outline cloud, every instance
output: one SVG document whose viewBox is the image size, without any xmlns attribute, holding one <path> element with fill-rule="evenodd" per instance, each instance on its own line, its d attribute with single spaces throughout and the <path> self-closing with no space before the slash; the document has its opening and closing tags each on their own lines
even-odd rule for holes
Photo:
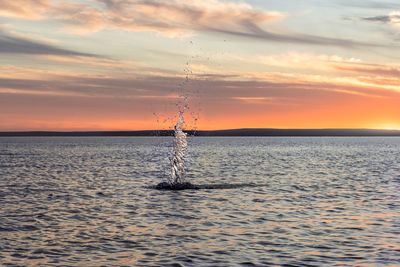
<svg viewBox="0 0 400 267">
<path fill-rule="evenodd" d="M 311 67 L 314 65 L 318 65 L 318 63 L 348 63 L 361 62 L 361 59 L 353 58 L 349 58 L 343 57 L 336 55 L 329 55 L 321 54 L 317 55 L 309 53 L 287 52 L 289 53 L 271 55 L 258 57 L 258 60 L 264 64 L 275 66 L 283 66 L 287 67 L 291 66 L 296 67 L 300 67 L 304 68 L 304 66 Z M 315 66 L 318 68 L 321 66 Z"/>
<path fill-rule="evenodd" d="M 398 76 L 390 77 L 393 79 L 373 79 L 366 76 L 358 77 L 344 77 L 340 75 L 336 77 L 316 75 L 277 73 L 256 73 L 252 72 L 226 76 L 208 75 L 193 76 L 186 89 L 195 92 L 194 97 L 213 101 L 218 99 L 224 102 L 226 98 L 247 101 L 263 100 L 274 101 L 300 101 L 313 98 L 331 96 L 355 95 L 365 97 L 384 97 L 391 94 L 400 92 Z M 20 68 L 11 70 L 7 73 L 0 76 L 0 93 L 69 96 L 119 99 L 135 99 L 139 101 L 146 99 L 156 99 L 168 101 L 172 96 L 177 97 L 179 93 L 178 85 L 185 78 L 178 75 L 143 75 L 137 76 L 133 75 L 127 76 L 116 74 L 112 76 L 100 76 L 93 74 L 82 75 L 78 73 L 46 72 L 33 71 L 29 69 L 24 70 Z"/>
<path fill-rule="evenodd" d="M 230 29 L 220 28 L 209 28 L 208 30 L 216 32 L 221 33 L 244 37 L 270 41 L 275 42 L 291 43 L 300 44 L 316 45 L 327 46 L 334 46 L 351 48 L 360 47 L 377 47 L 381 46 L 381 45 L 350 40 L 338 38 L 323 37 L 314 35 L 294 33 L 284 34 L 267 31 L 260 27 L 256 24 L 251 21 L 242 22 L 246 27 L 246 31 L 239 31 L 234 28 Z"/>
<path fill-rule="evenodd" d="M 37 1 L 42 8 L 37 10 L 33 9 L 28 15 L 22 8 L 13 10 L 13 15 L 18 15 L 22 18 L 34 19 L 46 14 L 46 18 L 62 22 L 68 31 L 78 34 L 85 34 L 106 29 L 116 29 L 139 32 L 154 32 L 161 35 L 172 37 L 180 37 L 189 36 L 199 32 L 231 35 L 236 37 L 257 39 L 273 42 L 344 47 L 371 47 L 379 45 L 357 41 L 290 32 L 273 31 L 271 26 L 266 30 L 267 25 L 285 18 L 286 14 L 279 12 L 273 12 L 256 9 L 246 3 L 242 3 L 217 0 L 205 0 L 197 1 L 175 0 L 168 1 L 156 0 L 95 0 L 89 4 L 63 1 L 49 2 L 44 0 L 25 0 L 28 6 L 34 6 Z M 16 7 L 15 1 L 5 0 L 4 5 L 12 5 Z M 46 12 L 42 13 L 44 8 Z"/>
<path fill-rule="evenodd" d="M 0 53 L 11 54 L 20 54 L 43 55 L 47 55 L 70 56 L 74 56 L 95 57 L 95 55 L 87 53 L 79 52 L 71 50 L 58 47 L 47 43 L 41 42 L 31 39 L 25 38 L 5 32 L 0 29 Z"/>
<path fill-rule="evenodd" d="M 396 65 L 392 65 L 368 64 L 349 64 L 347 65 L 338 65 L 335 67 L 339 70 L 343 71 L 347 71 L 365 74 L 371 74 L 375 76 L 397 77 L 400 77 L 400 66 Z"/>
<path fill-rule="evenodd" d="M 230 29 L 234 28 L 240 31 L 246 32 L 249 30 L 248 21 L 258 25 L 282 19 L 285 15 L 277 12 L 270 12 L 253 9 L 250 5 L 243 3 L 224 2 L 217 0 L 189 1 L 176 0 L 168 1 L 150 0 L 146 1 L 136 0 L 125 1 L 115 0 L 99 0 L 106 5 L 110 19 L 109 21 L 113 26 L 130 29 L 137 31 L 154 31 L 163 34 L 177 35 L 182 34 L 189 34 L 194 31 L 212 30 L 215 26 L 218 29 Z"/>
<path fill-rule="evenodd" d="M 188 1 L 177 0 L 169 1 L 149 0 L 145 1 L 139 0 L 97 0 L 104 3 L 106 7 L 108 20 L 105 25 L 118 28 L 135 31 L 149 31 L 171 36 L 178 36 L 187 35 L 197 31 L 216 33 L 221 33 L 241 37 L 278 42 L 315 45 L 322 45 L 346 47 L 369 46 L 375 46 L 377 45 L 337 38 L 332 38 L 296 33 L 279 33 L 266 30 L 265 25 L 282 19 L 287 15 L 277 12 L 269 12 L 255 9 L 250 5 L 242 3 L 223 2 L 218 0 Z"/>
<path fill-rule="evenodd" d="M 51 16 L 66 23 L 68 29 L 76 33 L 85 33 L 97 31 L 105 28 L 118 29 L 140 32 L 152 32 L 171 37 L 179 37 L 192 35 L 197 31 L 212 31 L 212 27 L 216 25 L 222 29 L 235 28 L 244 32 L 248 31 L 247 21 L 252 21 L 257 24 L 262 24 L 282 19 L 285 15 L 278 12 L 269 12 L 253 9 L 250 5 L 242 3 L 224 2 L 217 0 L 189 1 L 177 0 L 168 1 L 150 0 L 145 1 L 139 0 L 96 0 L 104 5 L 101 9 L 82 4 L 70 3 L 63 3 L 57 6 L 54 6 L 51 12 Z"/>
<path fill-rule="evenodd" d="M 61 2 L 57 5 L 54 5 L 49 11 L 49 17 L 58 21 L 64 23 L 66 29 L 70 32 L 76 34 L 85 34 L 99 31 L 107 27 L 108 14 L 102 10 L 85 4 L 69 2 Z"/>
<path fill-rule="evenodd" d="M 387 24 L 391 25 L 395 27 L 399 27 L 400 29 L 400 11 L 392 11 L 394 12 L 390 12 L 388 15 L 376 16 L 372 17 L 368 17 L 362 18 L 362 20 L 367 21 L 374 22 L 378 22 Z"/>
<path fill-rule="evenodd" d="M 288 76 L 286 79 L 291 79 L 302 77 L 301 73 L 308 73 L 312 72 L 314 75 L 307 74 L 304 81 L 312 83 L 325 80 L 333 84 L 345 86 L 349 85 L 356 86 L 360 86 L 363 88 L 373 88 L 373 87 L 400 92 L 400 65 L 391 63 L 380 64 L 365 62 L 358 58 L 346 57 L 335 55 L 314 54 L 290 52 L 288 53 L 257 57 L 255 61 L 268 66 L 273 66 L 276 71 L 278 69 L 286 71 L 296 71 L 293 77 Z"/>
<path fill-rule="evenodd" d="M 18 18 L 29 19 L 34 20 L 42 18 L 44 13 L 51 7 L 51 0 L 17 0 L 19 1 L 11 0 L 2 0 L 0 3 L 0 16 L 14 17 Z"/>
</svg>

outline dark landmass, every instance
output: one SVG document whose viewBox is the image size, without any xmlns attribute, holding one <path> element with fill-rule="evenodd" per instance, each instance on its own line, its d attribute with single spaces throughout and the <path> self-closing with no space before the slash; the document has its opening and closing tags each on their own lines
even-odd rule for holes
<svg viewBox="0 0 400 267">
<path fill-rule="evenodd" d="M 400 130 L 383 130 L 361 129 L 277 129 L 255 128 L 251 128 L 247 129 L 216 130 L 210 131 L 186 131 L 189 135 L 200 136 L 280 136 L 344 136 L 400 136 Z M 0 132 L 0 137 L 7 137 L 40 136 L 44 137 L 49 136 L 74 136 L 78 137 L 91 136 L 95 136 L 99 137 L 106 136 L 172 136 L 174 132 L 171 130 L 147 130 L 143 131 L 93 131 L 71 132 L 36 131 L 24 132 Z"/>
</svg>

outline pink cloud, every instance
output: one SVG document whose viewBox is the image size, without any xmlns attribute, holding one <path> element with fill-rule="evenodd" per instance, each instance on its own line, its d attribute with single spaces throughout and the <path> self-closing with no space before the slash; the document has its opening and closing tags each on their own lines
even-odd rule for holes
<svg viewBox="0 0 400 267">
<path fill-rule="evenodd" d="M 64 2 L 52 8 L 51 16 L 64 22 L 69 30 L 75 33 L 86 33 L 98 31 L 105 28 L 121 29 L 131 31 L 138 31 L 153 32 L 171 37 L 191 35 L 196 31 L 226 29 L 234 28 L 244 32 L 249 31 L 249 23 L 259 25 L 264 23 L 281 19 L 285 15 L 275 12 L 269 12 L 253 9 L 249 4 L 241 4 L 229 2 L 222 2 L 218 0 L 186 1 L 180 0 L 164 1 L 150 0 L 146 1 L 136 0 L 97 0 L 102 4 L 102 8 L 82 4 L 70 3 Z"/>
<path fill-rule="evenodd" d="M 17 0 L 19 1 L 13 0 L 2 0 L 0 3 L 0 16 L 15 17 L 17 18 L 30 19 L 34 20 L 43 18 L 44 13 L 51 7 L 51 0 Z"/>
</svg>

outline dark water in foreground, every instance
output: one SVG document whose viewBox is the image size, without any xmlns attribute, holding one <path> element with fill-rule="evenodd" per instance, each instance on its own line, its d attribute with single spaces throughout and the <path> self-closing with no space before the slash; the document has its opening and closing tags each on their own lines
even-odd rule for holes
<svg viewBox="0 0 400 267">
<path fill-rule="evenodd" d="M 400 138 L 197 138 L 191 141 L 189 179 L 197 184 L 257 183 L 263 186 L 174 192 L 146 189 L 146 185 L 159 183 L 162 171 L 168 164 L 166 157 L 170 149 L 162 144 L 172 142 L 171 138 L 0 138 L 0 266 L 276 266 L 400 266 Z"/>
</svg>

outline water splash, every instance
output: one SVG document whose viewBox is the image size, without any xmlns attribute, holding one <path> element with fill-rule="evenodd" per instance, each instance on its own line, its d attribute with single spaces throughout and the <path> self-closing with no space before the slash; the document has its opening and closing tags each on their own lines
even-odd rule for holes
<svg viewBox="0 0 400 267">
<path fill-rule="evenodd" d="M 176 124 L 174 128 L 174 137 L 173 156 L 171 160 L 171 172 L 170 176 L 167 176 L 166 181 L 158 184 L 155 188 L 161 190 L 181 190 L 194 188 L 192 184 L 186 181 L 185 176 L 185 160 L 188 146 L 187 141 L 187 133 L 183 132 L 183 128 L 185 124 L 184 114 L 186 109 L 186 104 L 184 108 L 179 111 L 179 116 Z"/>
<path fill-rule="evenodd" d="M 200 47 L 200 51 L 204 56 L 198 53 L 190 57 L 184 66 L 183 70 L 184 74 L 183 78 L 176 88 L 179 100 L 174 104 L 178 111 L 174 116 L 162 120 L 163 125 L 167 124 L 174 125 L 171 121 L 176 121 L 174 128 L 174 134 L 173 151 L 170 160 L 171 168 L 166 168 L 167 174 L 166 172 L 161 183 L 155 187 L 159 189 L 174 190 L 193 189 L 198 187 L 187 181 L 185 177 L 187 164 L 190 166 L 190 159 L 187 155 L 188 149 L 188 136 L 183 129 L 190 129 L 193 134 L 197 129 L 197 123 L 199 119 L 199 111 L 193 110 L 193 106 L 200 106 L 199 97 L 201 88 L 210 77 L 207 73 L 207 69 L 203 70 L 196 68 L 196 64 L 210 64 L 210 59 L 212 55 L 208 53 L 204 55 L 204 51 Z M 157 119 L 157 123 L 160 123 L 162 115 L 154 113 Z M 194 42 L 190 41 L 191 48 L 194 48 Z"/>
<path fill-rule="evenodd" d="M 181 184 L 185 183 L 185 158 L 187 151 L 187 134 L 183 132 L 182 128 L 185 122 L 184 119 L 184 110 L 179 112 L 179 117 L 174 130 L 174 148 L 172 162 L 171 176 L 168 182 L 172 185 Z"/>
</svg>

